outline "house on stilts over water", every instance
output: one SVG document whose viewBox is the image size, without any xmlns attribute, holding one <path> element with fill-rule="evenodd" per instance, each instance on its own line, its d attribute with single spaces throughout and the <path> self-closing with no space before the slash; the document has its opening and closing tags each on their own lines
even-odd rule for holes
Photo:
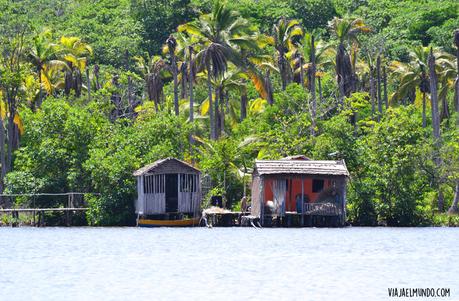
<svg viewBox="0 0 459 301">
<path fill-rule="evenodd" d="M 344 160 L 336 161 L 321 161 L 311 160 L 303 156 L 295 156 L 277 160 L 256 160 L 252 182 L 251 216 L 260 218 L 261 226 L 341 226 L 345 225 L 346 186 L 349 175 Z"/>
<path fill-rule="evenodd" d="M 200 180 L 201 172 L 190 164 L 174 158 L 166 158 L 147 165 L 135 171 L 133 175 L 137 178 L 137 190 L 138 196 L 135 207 L 139 226 L 188 226 L 197 225 L 199 221 L 199 215 L 202 197 Z"/>
</svg>

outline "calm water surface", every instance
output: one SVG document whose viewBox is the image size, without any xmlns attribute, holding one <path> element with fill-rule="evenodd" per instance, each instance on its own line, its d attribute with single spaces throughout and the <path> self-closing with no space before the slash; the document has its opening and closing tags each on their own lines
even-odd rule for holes
<svg viewBox="0 0 459 301">
<path fill-rule="evenodd" d="M 284 229 L 222 228 L 169 229 L 165 228 L 151 229 L 143 228 L 0 228 L 0 300 L 288 300 L 373 300 L 388 299 L 388 287 L 445 287 L 451 289 L 451 297 L 442 300 L 459 300 L 459 229 L 449 228 L 406 228 Z"/>
</svg>

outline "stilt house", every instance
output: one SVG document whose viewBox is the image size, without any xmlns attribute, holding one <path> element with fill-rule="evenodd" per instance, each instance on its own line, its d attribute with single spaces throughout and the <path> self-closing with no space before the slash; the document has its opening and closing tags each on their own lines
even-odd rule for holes
<svg viewBox="0 0 459 301">
<path fill-rule="evenodd" d="M 310 160 L 303 156 L 296 156 L 278 160 L 256 160 L 252 182 L 252 191 L 251 214 L 260 217 L 261 222 L 266 221 L 265 217 L 282 217 L 286 215 L 293 215 L 300 216 L 303 222 L 306 216 L 333 216 L 339 225 L 344 224 L 345 218 L 346 194 L 346 185 L 349 174 L 344 161 L 320 161 Z"/>
<path fill-rule="evenodd" d="M 138 197 L 136 203 L 136 213 L 141 216 L 181 213 L 195 216 L 199 212 L 202 198 L 201 191 L 200 178 L 201 174 L 199 170 L 187 163 L 174 158 L 166 158 L 147 165 L 134 172 L 134 175 L 137 179 L 137 187 Z"/>
</svg>

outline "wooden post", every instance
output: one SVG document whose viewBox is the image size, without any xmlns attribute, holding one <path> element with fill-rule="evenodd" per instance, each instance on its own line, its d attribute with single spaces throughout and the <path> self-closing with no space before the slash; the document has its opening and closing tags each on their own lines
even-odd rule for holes
<svg viewBox="0 0 459 301">
<path fill-rule="evenodd" d="M 70 213 L 67 209 L 65 212 L 66 219 L 65 217 L 66 221 L 66 225 L 67 227 L 70 226 Z M 68 208 L 72 207 L 71 206 L 71 194 L 68 194 L 67 207 Z"/>
<path fill-rule="evenodd" d="M 261 189 L 260 204 L 260 218 L 261 226 L 264 226 L 264 177 L 260 176 Z"/>
<path fill-rule="evenodd" d="M 304 179 L 305 178 L 301 177 L 301 210 L 301 226 L 304 227 L 304 210 L 305 212 L 304 203 Z"/>
<path fill-rule="evenodd" d="M 346 217 L 346 184 L 347 180 L 345 177 L 341 182 L 341 189 L 342 207 L 341 222 L 341 226 L 344 226 Z"/>
<path fill-rule="evenodd" d="M 36 224 L 36 213 L 34 209 L 33 214 L 33 226 L 37 225 Z M 35 196 L 32 196 L 33 206 L 33 208 L 36 208 L 35 203 Z"/>
</svg>

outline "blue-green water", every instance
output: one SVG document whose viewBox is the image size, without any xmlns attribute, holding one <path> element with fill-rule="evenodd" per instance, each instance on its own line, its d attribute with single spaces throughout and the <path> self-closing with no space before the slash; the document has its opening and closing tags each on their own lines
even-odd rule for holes
<svg viewBox="0 0 459 301">
<path fill-rule="evenodd" d="M 388 287 L 429 288 L 450 288 L 452 296 L 448 300 L 459 300 L 459 228 L 366 228 L 320 229 L 187 228 L 183 229 L 156 228 L 0 228 L 0 300 L 373 300 L 388 299 Z"/>
</svg>

